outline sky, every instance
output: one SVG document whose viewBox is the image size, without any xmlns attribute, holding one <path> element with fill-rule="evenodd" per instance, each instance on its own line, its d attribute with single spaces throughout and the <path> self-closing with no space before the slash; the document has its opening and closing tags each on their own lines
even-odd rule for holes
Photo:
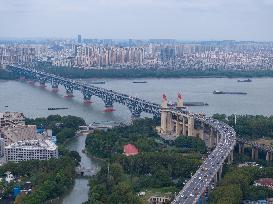
<svg viewBox="0 0 273 204">
<path fill-rule="evenodd" d="M 168 39 L 191 40 L 243 40 L 266 41 L 273 41 L 273 0 L 0 0 L 0 38 L 34 38 L 38 37 L 47 38 L 75 38 L 80 33 L 83 38 L 134 39 Z"/>
</svg>

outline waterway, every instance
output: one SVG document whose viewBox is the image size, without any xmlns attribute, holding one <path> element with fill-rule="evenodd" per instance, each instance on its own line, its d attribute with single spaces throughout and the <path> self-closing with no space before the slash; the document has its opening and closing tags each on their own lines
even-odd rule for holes
<svg viewBox="0 0 273 204">
<path fill-rule="evenodd" d="M 224 113 L 229 115 L 234 113 L 241 114 L 252 114 L 273 115 L 273 78 L 254 78 L 252 83 L 238 83 L 237 79 L 219 78 L 204 78 L 196 79 L 182 78 L 180 79 L 137 79 L 140 81 L 146 81 L 149 83 L 131 83 L 135 80 L 121 79 L 99 79 L 107 82 L 104 84 L 98 84 L 98 86 L 117 91 L 158 103 L 161 103 L 162 94 L 166 94 L 170 101 L 175 101 L 178 93 L 182 93 L 186 101 L 200 101 L 208 103 L 210 106 L 198 107 L 190 107 L 190 111 L 197 112 L 203 112 L 210 116 L 215 113 Z M 130 120 L 130 111 L 125 107 L 118 104 L 114 104 L 115 112 L 111 113 L 107 113 L 103 112 L 104 106 L 100 98 L 92 97 L 93 104 L 89 106 L 82 105 L 82 93 L 74 92 L 75 97 L 72 99 L 64 99 L 64 87 L 60 87 L 59 93 L 52 93 L 49 86 L 44 89 L 23 82 L 15 81 L 0 81 L 0 112 L 9 111 L 16 111 L 23 112 L 28 117 L 45 117 L 52 114 L 71 115 L 79 116 L 85 119 L 87 123 L 106 121 L 111 121 L 124 122 Z M 89 187 L 87 178 L 77 178 L 74 186 L 70 193 L 64 197 L 61 203 L 68 204 L 68 203 L 79 204 L 87 200 Z M 97 171 L 100 165 L 98 161 L 88 157 L 81 152 L 84 147 L 86 137 L 76 137 L 68 144 L 69 149 L 78 151 L 82 157 L 82 165 L 87 168 L 91 168 L 94 173 Z M 248 92 L 248 95 L 215 95 L 211 93 L 215 90 Z M 49 111 L 47 107 L 66 107 L 69 109 L 63 110 Z M 87 82 L 93 81 L 90 78 Z"/>
</svg>

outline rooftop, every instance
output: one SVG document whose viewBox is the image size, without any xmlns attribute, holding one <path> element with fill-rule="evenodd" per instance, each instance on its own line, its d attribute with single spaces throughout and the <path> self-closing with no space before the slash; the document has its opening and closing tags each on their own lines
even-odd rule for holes
<svg viewBox="0 0 273 204">
<path fill-rule="evenodd" d="M 124 145 L 124 154 L 127 156 L 131 156 L 136 155 L 140 152 L 139 151 L 136 146 L 135 146 L 132 144 L 126 144 L 128 145 Z"/>
</svg>

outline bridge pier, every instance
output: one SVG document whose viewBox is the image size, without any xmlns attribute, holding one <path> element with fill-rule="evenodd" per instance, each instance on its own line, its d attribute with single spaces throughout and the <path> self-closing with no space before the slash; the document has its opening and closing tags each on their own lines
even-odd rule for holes
<svg viewBox="0 0 273 204">
<path fill-rule="evenodd" d="M 27 79 L 23 76 L 20 76 L 19 79 L 21 81 L 25 81 Z"/>
<path fill-rule="evenodd" d="M 239 147 L 238 150 L 239 150 L 239 154 L 244 154 L 244 144 L 243 143 L 239 143 L 238 146 Z"/>
<path fill-rule="evenodd" d="M 186 124 L 186 119 L 183 115 L 183 121 L 182 119 L 183 123 L 183 126 L 182 124 L 183 129 L 182 132 L 183 130 L 183 135 L 186 136 L 187 135 Z"/>
<path fill-rule="evenodd" d="M 218 171 L 218 175 L 219 181 L 221 181 L 222 175 L 222 170 L 223 166 L 221 165 Z"/>
<path fill-rule="evenodd" d="M 233 152 L 232 150 L 228 156 L 228 160 L 227 163 L 230 164 L 232 164 L 233 160 Z"/>
<path fill-rule="evenodd" d="M 189 116 L 188 121 L 188 136 L 194 136 L 194 117 L 193 116 Z"/>
<path fill-rule="evenodd" d="M 43 80 L 38 83 L 40 83 L 39 87 L 44 88 L 46 87 L 46 82 Z"/>
<path fill-rule="evenodd" d="M 176 123 L 176 136 L 180 136 L 183 128 L 183 124 L 180 124 L 179 120 L 177 120 Z M 178 115 L 177 117 L 179 117 Z"/>
<path fill-rule="evenodd" d="M 34 86 L 35 84 L 35 80 L 33 79 L 28 78 L 27 81 L 27 83 Z"/>
<path fill-rule="evenodd" d="M 214 141 L 213 136 L 213 130 L 211 127 L 209 137 L 209 148 L 212 149 L 214 145 L 214 142 L 213 139 Z"/>
<path fill-rule="evenodd" d="M 53 82 L 52 85 L 52 92 L 56 92 L 55 93 L 59 91 L 58 87 L 58 83 L 57 82 Z"/>
<path fill-rule="evenodd" d="M 108 98 L 104 99 L 103 100 L 105 104 L 105 107 L 104 112 L 112 112 L 116 110 L 113 108 L 113 100 Z"/>
<path fill-rule="evenodd" d="M 267 151 L 266 154 L 266 160 L 267 162 L 271 162 L 272 160 L 272 152 Z"/>
<path fill-rule="evenodd" d="M 258 160 L 259 156 L 258 158 L 258 148 L 254 147 L 252 149 L 252 159 L 254 160 Z"/>
<path fill-rule="evenodd" d="M 71 87 L 66 86 L 65 89 L 66 87 L 66 93 L 65 98 L 73 98 L 74 97 L 73 92 L 73 88 Z"/>
<path fill-rule="evenodd" d="M 92 103 L 91 98 L 92 95 L 90 93 L 84 92 L 83 93 L 84 98 L 83 103 L 86 105 L 90 105 Z"/>
</svg>

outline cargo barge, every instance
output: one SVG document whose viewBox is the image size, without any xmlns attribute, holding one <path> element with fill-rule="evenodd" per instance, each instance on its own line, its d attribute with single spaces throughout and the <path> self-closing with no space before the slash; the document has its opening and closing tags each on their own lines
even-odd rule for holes
<svg viewBox="0 0 273 204">
<path fill-rule="evenodd" d="M 215 91 L 217 90 L 213 91 L 213 94 L 232 94 L 245 95 L 248 93 L 244 92 L 231 92 L 219 91 Z"/>
<path fill-rule="evenodd" d="M 60 110 L 69 109 L 65 107 L 61 108 L 50 108 L 52 107 L 48 108 L 48 110 Z"/>
<path fill-rule="evenodd" d="M 237 82 L 252 82 L 252 80 L 250 79 L 247 79 L 243 80 L 237 80 Z"/>
<path fill-rule="evenodd" d="M 146 81 L 134 81 L 131 83 L 149 83 Z"/>
</svg>

